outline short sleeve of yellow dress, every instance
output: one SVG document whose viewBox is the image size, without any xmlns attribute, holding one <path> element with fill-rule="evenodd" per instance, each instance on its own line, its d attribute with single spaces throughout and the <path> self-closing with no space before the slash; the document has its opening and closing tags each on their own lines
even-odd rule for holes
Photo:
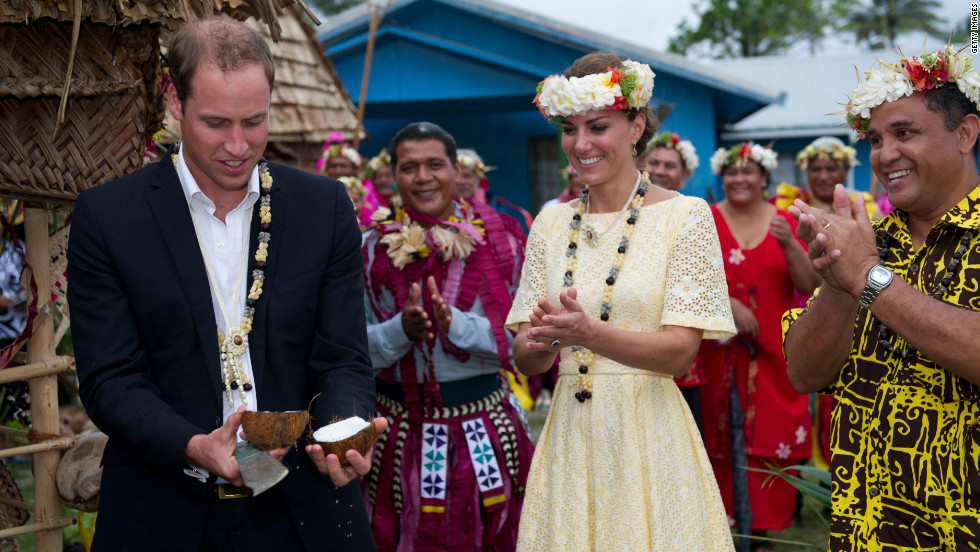
<svg viewBox="0 0 980 552">
<path fill-rule="evenodd" d="M 580 402 L 574 395 L 580 388 L 579 366 L 570 347 L 561 351 L 560 375 L 548 419 L 536 446 L 521 521 L 517 550 L 535 551 L 592 550 L 733 550 L 731 535 L 717 485 L 692 416 L 671 377 L 626 366 L 599 356 L 587 372 L 592 398 Z M 614 285 L 608 325 L 628 331 L 660 331 L 664 325 L 681 325 L 703 329 L 707 338 L 722 338 L 735 334 L 717 235 L 708 206 L 702 199 L 680 196 L 642 207 Z M 507 323 L 512 330 L 527 320 L 539 296 L 557 304 L 568 267 L 568 247 L 575 202 L 546 208 L 536 219 L 529 236 L 522 278 Z M 588 220 L 600 233 L 596 246 L 580 240 L 573 284 L 586 314 L 598 320 L 608 275 L 623 239 L 626 218 L 612 213 L 589 216 Z"/>
</svg>

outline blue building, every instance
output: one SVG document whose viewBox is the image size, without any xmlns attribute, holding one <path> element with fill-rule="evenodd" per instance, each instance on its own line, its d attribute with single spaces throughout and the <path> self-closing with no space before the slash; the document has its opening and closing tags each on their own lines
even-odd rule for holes
<svg viewBox="0 0 980 552">
<path fill-rule="evenodd" d="M 451 0 L 401 0 L 392 3 L 378 28 L 366 101 L 365 128 L 373 140 L 361 145 L 362 153 L 372 155 L 379 151 L 401 127 L 413 121 L 426 120 L 439 124 L 455 136 L 459 147 L 476 149 L 488 165 L 499 167 L 489 175 L 491 191 L 533 211 L 560 191 L 558 169 L 565 164 L 556 128 L 541 115 L 532 102 L 537 84 L 547 76 L 560 72 L 582 54 L 605 49 L 650 65 L 656 74 L 652 103 L 664 123 L 662 127 L 677 132 L 694 143 L 702 163 L 684 192 L 717 199 L 721 193 L 707 162 L 717 143 L 719 129 L 725 128 L 766 106 L 782 100 L 781 92 L 675 55 L 657 52 L 491 1 Z M 359 97 L 368 37 L 369 13 L 366 5 L 331 18 L 318 35 L 338 74 L 354 99 Z"/>
</svg>

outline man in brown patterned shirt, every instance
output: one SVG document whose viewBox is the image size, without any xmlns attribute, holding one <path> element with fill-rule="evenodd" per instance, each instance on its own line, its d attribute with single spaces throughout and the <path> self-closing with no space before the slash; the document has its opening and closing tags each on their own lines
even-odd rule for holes
<svg viewBox="0 0 980 552">
<path fill-rule="evenodd" d="M 871 166 L 897 209 L 871 226 L 861 199 L 850 203 L 842 186 L 835 189 L 836 216 L 797 202 L 790 210 L 800 220 L 798 235 L 809 243 L 809 256 L 826 283 L 805 308 L 784 315 L 784 346 L 790 378 L 797 391 L 833 393 L 836 399 L 832 422 L 832 517 L 829 547 L 832 551 L 917 551 L 980 550 L 980 300 L 980 177 L 977 166 L 980 76 L 969 67 L 970 59 L 949 49 L 879 66 L 854 90 L 847 122 L 871 143 Z"/>
</svg>

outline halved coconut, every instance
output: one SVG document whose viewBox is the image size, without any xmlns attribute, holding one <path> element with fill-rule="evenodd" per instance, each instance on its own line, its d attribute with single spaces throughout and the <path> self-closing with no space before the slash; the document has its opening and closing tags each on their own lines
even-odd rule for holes
<svg viewBox="0 0 980 552">
<path fill-rule="evenodd" d="M 298 411 L 276 412 L 263 411 L 257 412 L 247 411 L 242 414 L 242 425 L 246 438 L 258 448 L 262 450 L 266 450 L 290 446 L 301 436 L 309 418 L 308 410 Z"/>
<path fill-rule="evenodd" d="M 317 444 L 321 446 L 325 455 L 334 454 L 338 457 L 342 466 L 349 466 L 350 464 L 346 457 L 346 450 L 355 450 L 362 455 L 366 455 L 373 445 L 379 435 L 375 428 L 373 421 L 367 421 L 357 416 L 337 421 L 320 428 L 312 433 L 312 444 Z"/>
</svg>

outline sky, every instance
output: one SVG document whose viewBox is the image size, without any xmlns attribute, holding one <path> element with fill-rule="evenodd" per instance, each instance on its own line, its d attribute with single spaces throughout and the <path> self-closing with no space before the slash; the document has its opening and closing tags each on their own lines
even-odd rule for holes
<svg viewBox="0 0 980 552">
<path fill-rule="evenodd" d="M 659 51 L 666 51 L 669 39 L 678 34 L 677 27 L 686 17 L 690 25 L 696 26 L 698 19 L 694 11 L 694 6 L 707 5 L 707 0 L 659 0 L 643 2 L 631 0 L 494 0 L 501 3 L 570 23 L 579 27 L 599 29 L 601 33 Z M 938 14 L 952 24 L 968 16 L 970 3 L 965 0 L 939 0 L 943 7 Z M 848 46 L 839 44 L 829 44 L 826 48 L 835 51 Z M 918 41 L 921 47 L 921 36 Z"/>
</svg>

